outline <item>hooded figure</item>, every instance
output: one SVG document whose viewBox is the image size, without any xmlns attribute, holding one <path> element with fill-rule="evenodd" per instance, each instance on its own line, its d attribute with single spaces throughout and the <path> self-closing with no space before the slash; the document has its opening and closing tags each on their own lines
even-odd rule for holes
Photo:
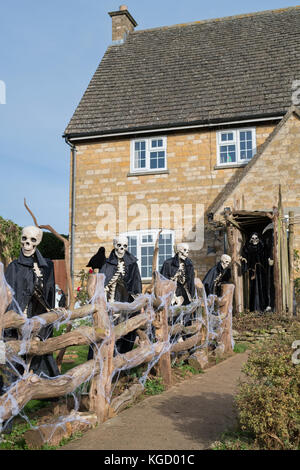
<svg viewBox="0 0 300 470">
<path fill-rule="evenodd" d="M 37 248 L 32 256 L 25 256 L 21 250 L 19 257 L 8 265 L 5 274 L 6 281 L 10 285 L 14 292 L 14 298 L 18 303 L 22 312 L 26 314 L 28 318 L 41 314 L 55 307 L 55 293 L 54 266 L 52 261 L 43 257 Z M 42 373 L 49 377 L 53 377 L 60 374 L 57 366 L 52 354 L 48 354 L 41 356 L 34 356 L 31 361 L 30 368 L 35 374 L 39 375 Z M 51 324 L 40 329 L 37 336 L 42 340 L 52 336 L 53 328 Z M 5 331 L 5 336 L 17 338 L 17 330 L 11 329 Z M 39 275 L 37 275 L 34 266 L 35 262 L 39 270 Z"/>
<path fill-rule="evenodd" d="M 104 264 L 106 260 L 105 253 L 105 249 L 104 247 L 100 247 L 97 253 L 93 256 L 91 258 L 86 266 L 87 267 L 89 267 L 93 269 L 98 269 L 100 270 Z"/>
<path fill-rule="evenodd" d="M 116 250 L 112 250 L 104 265 L 102 267 L 99 272 L 105 274 L 105 281 L 104 286 L 106 289 L 108 302 L 111 301 L 130 302 L 134 301 L 134 295 L 142 293 L 142 285 L 140 273 L 136 258 L 126 250 L 120 259 L 116 254 Z M 116 342 L 117 351 L 122 354 L 132 350 L 135 339 L 137 334 L 135 329 L 123 337 Z M 119 272 L 119 261 L 124 262 L 124 272 Z M 138 315 L 137 311 L 134 315 Z"/>
<path fill-rule="evenodd" d="M 227 255 L 222 255 L 221 260 L 207 272 L 202 282 L 205 289 L 206 295 L 214 295 L 221 296 L 221 285 L 230 281 L 231 275 L 231 271 L 229 266 L 231 259 L 229 260 L 230 257 Z"/>
<path fill-rule="evenodd" d="M 165 278 L 169 279 L 173 279 L 179 271 L 180 263 L 184 262 L 185 275 L 185 279 L 181 279 L 180 276 L 176 278 L 177 283 L 177 287 L 175 293 L 176 297 L 183 297 L 184 301 L 183 301 L 182 305 L 186 305 L 190 303 L 192 298 L 194 298 L 195 294 L 195 287 L 194 280 L 195 276 L 193 264 L 191 260 L 187 256 L 184 260 L 179 258 L 179 252 L 173 258 L 168 259 L 164 262 L 160 272 Z"/>
<path fill-rule="evenodd" d="M 264 244 L 259 238 L 258 233 L 254 232 L 244 246 L 242 252 L 243 261 L 242 265 L 243 273 L 249 271 L 249 307 L 250 311 L 254 311 L 263 312 L 268 305 L 267 288 L 267 268 L 268 270 L 266 252 Z"/>
</svg>

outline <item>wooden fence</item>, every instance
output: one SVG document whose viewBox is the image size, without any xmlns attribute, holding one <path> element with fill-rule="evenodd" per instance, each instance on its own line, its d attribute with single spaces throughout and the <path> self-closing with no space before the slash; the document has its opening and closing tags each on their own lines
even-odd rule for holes
<svg viewBox="0 0 300 470">
<path fill-rule="evenodd" d="M 136 391 L 143 386 L 135 384 L 131 390 L 127 390 L 121 395 L 111 399 L 113 382 L 116 371 L 129 369 L 144 364 L 156 365 L 166 388 L 172 385 L 171 368 L 171 356 L 185 352 L 192 354 L 199 348 L 207 355 L 208 342 L 214 339 L 225 354 L 232 351 L 231 317 L 234 286 L 230 284 L 224 285 L 222 297 L 216 300 L 219 317 L 223 321 L 217 331 L 210 331 L 207 304 L 201 285 L 201 281 L 197 283 L 197 298 L 188 306 L 176 308 L 171 307 L 171 299 L 176 287 L 174 282 L 162 279 L 156 274 L 152 293 L 141 295 L 131 303 L 120 303 L 108 304 L 105 299 L 104 284 L 104 274 L 91 274 L 88 283 L 88 290 L 93 302 L 73 310 L 57 309 L 29 319 L 13 311 L 5 312 L 8 300 L 0 302 L 0 316 L 2 328 L 15 328 L 21 333 L 25 324 L 30 326 L 31 336 L 25 344 L 27 357 L 52 353 L 71 346 L 86 345 L 93 345 L 95 358 L 69 370 L 66 374 L 49 379 L 40 377 L 31 372 L 24 374 L 22 378 L 13 383 L 7 392 L 0 397 L 0 423 L 19 413 L 30 400 L 64 396 L 73 392 L 84 383 L 89 382 L 89 413 L 71 413 L 73 421 L 88 421 L 93 424 L 102 423 L 119 411 L 124 403 L 134 396 Z M 50 324 L 58 325 L 63 321 L 69 324 L 88 315 L 93 317 L 93 326 L 81 326 L 64 334 L 40 342 L 36 336 L 40 328 Z M 115 342 L 133 330 L 137 330 L 138 334 L 137 346 L 125 354 L 116 354 Z M 19 353 L 24 354 L 24 340 L 13 340 L 5 342 L 6 360 L 12 362 Z M 187 313 L 191 319 L 187 326 L 184 321 L 179 322 L 174 319 L 180 314 L 183 319 Z M 118 314 L 125 319 L 117 324 L 112 321 L 112 314 Z"/>
</svg>

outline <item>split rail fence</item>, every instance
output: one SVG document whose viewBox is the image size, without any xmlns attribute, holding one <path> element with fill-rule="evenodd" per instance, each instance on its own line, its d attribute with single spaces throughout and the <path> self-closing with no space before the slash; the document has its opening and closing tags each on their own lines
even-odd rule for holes
<svg viewBox="0 0 300 470">
<path fill-rule="evenodd" d="M 155 272 L 152 293 L 139 296 L 131 303 L 122 303 L 106 304 L 104 287 L 104 274 L 90 274 L 88 282 L 88 291 L 92 302 L 79 308 L 71 310 L 63 309 L 52 310 L 29 319 L 13 311 L 5 312 L 10 300 L 10 293 L 0 299 L 0 326 L 4 329 L 10 328 L 17 329 L 22 337 L 22 328 L 30 323 L 30 338 L 5 342 L 6 358 L 12 361 L 19 353 L 24 354 L 24 346 L 27 357 L 52 353 L 71 346 L 92 345 L 95 358 L 73 368 L 63 375 L 48 379 L 29 372 L 11 385 L 4 395 L 0 396 L 0 420 L 4 422 L 20 412 L 30 400 L 65 396 L 74 392 L 79 386 L 89 381 L 89 412 L 84 417 L 92 423 L 102 423 L 120 411 L 122 404 L 132 398 L 141 385 L 133 385 L 131 391 L 127 390 L 111 400 L 115 371 L 126 370 L 145 364 L 155 364 L 166 388 L 172 385 L 171 370 L 171 356 L 199 348 L 207 354 L 208 343 L 211 335 L 206 301 L 201 282 L 196 283 L 198 297 L 187 307 L 178 307 L 183 318 L 187 310 L 192 319 L 189 325 L 185 326 L 184 322 L 173 322 L 174 308 L 170 307 L 171 299 L 176 287 L 174 282 L 163 279 Z M 214 334 L 224 353 L 232 352 L 232 332 L 231 327 L 232 303 L 234 284 L 223 285 L 222 298 L 216 299 L 219 316 L 222 320 L 222 327 Z M 70 324 L 77 319 L 83 318 L 89 315 L 93 317 L 93 326 L 81 326 L 64 334 L 41 341 L 36 336 L 40 328 L 52 324 L 57 325 L 62 322 Z M 133 330 L 137 330 L 138 338 L 137 347 L 124 354 L 116 354 L 115 342 Z M 117 324 L 112 322 L 112 313 L 120 315 L 128 319 Z M 170 341 L 171 337 L 181 336 L 181 341 Z M 149 325 L 152 332 L 149 338 Z"/>
</svg>

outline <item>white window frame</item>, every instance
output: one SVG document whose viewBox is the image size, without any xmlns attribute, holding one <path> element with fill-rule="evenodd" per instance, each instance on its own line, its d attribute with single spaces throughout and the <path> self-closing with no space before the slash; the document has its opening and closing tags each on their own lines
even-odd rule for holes
<svg viewBox="0 0 300 470">
<path fill-rule="evenodd" d="M 122 236 L 131 237 L 137 237 L 137 254 L 136 256 L 138 260 L 137 262 L 141 275 L 142 276 L 141 255 L 141 250 L 142 246 L 155 246 L 155 242 L 156 242 L 159 231 L 159 229 L 151 229 L 149 230 L 131 231 L 123 233 L 122 232 Z M 162 230 L 161 235 L 172 235 L 172 251 L 170 257 L 173 257 L 175 253 L 174 251 L 175 235 L 175 230 Z M 152 235 L 153 239 L 153 242 L 142 242 L 142 237 L 147 235 Z M 151 281 L 151 277 L 142 277 L 142 279 L 142 281 Z M 158 271 L 159 263 L 159 254 L 157 260 L 157 264 L 156 268 Z"/>
<path fill-rule="evenodd" d="M 134 173 L 153 172 L 153 173 L 167 170 L 167 136 L 153 136 L 151 137 L 139 138 L 131 140 L 130 151 L 130 173 Z M 165 151 L 165 163 L 163 168 L 150 168 L 150 152 L 155 150 L 151 146 L 151 142 L 154 140 L 163 140 L 163 147 L 160 147 L 157 149 Z M 135 168 L 135 142 L 144 142 L 146 143 L 145 147 L 146 157 L 146 164 L 145 168 Z"/>
<path fill-rule="evenodd" d="M 217 132 L 216 140 L 217 138 L 217 167 L 234 166 L 242 166 L 247 164 L 253 158 L 256 153 L 256 127 L 248 128 L 224 129 Z M 240 132 L 248 132 L 251 131 L 252 135 L 252 151 L 253 153 L 251 158 L 245 159 L 240 159 Z M 235 145 L 236 151 L 236 162 L 221 162 L 221 145 Z M 229 133 L 233 133 L 233 141 L 221 141 L 221 137 L 224 133 L 228 134 Z"/>
</svg>

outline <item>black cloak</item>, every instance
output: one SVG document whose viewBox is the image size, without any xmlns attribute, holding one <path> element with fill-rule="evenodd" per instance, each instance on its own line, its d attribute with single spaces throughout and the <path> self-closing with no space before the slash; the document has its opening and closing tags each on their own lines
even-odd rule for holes
<svg viewBox="0 0 300 470">
<path fill-rule="evenodd" d="M 242 263 L 243 272 L 249 272 L 249 307 L 250 311 L 254 311 L 263 312 L 268 305 L 267 288 L 267 258 L 264 243 L 260 239 L 258 244 L 254 245 L 249 241 L 243 246 L 242 255 L 247 261 Z"/>
<path fill-rule="evenodd" d="M 180 262 L 178 254 L 173 257 L 168 259 L 164 262 L 160 272 L 164 277 L 168 279 L 172 279 L 175 275 L 179 268 Z M 195 276 L 194 269 L 192 261 L 188 257 L 184 261 L 185 269 L 186 285 L 190 295 L 193 299 L 195 296 L 195 287 L 194 280 Z M 180 282 L 177 282 L 176 296 L 184 296 L 184 301 L 183 305 L 186 305 L 190 303 L 188 296 L 184 287 Z"/>
<path fill-rule="evenodd" d="M 94 271 L 94 269 L 98 269 L 100 270 L 104 264 L 106 260 L 105 253 L 105 249 L 104 247 L 100 247 L 97 253 L 93 256 L 91 258 L 86 266 L 87 267 L 91 267 Z"/>
<path fill-rule="evenodd" d="M 211 294 L 219 296 L 221 295 L 221 284 L 229 282 L 231 276 L 231 272 L 230 268 L 223 268 L 220 261 L 207 272 L 202 282 L 206 292 L 207 296 Z"/>
<path fill-rule="evenodd" d="M 121 282 L 118 281 L 115 292 L 115 301 L 127 302 L 131 302 L 134 300 L 133 295 L 142 293 L 142 283 L 140 273 L 137 262 L 137 259 L 133 255 L 126 251 L 123 258 L 125 266 L 125 275 Z M 104 286 L 106 287 L 109 282 L 116 272 L 118 264 L 118 258 L 115 253 L 115 250 L 112 250 L 111 254 L 102 267 L 99 272 L 105 274 L 105 279 Z M 120 338 L 116 343 L 117 351 L 122 354 L 132 350 L 137 333 L 135 330 Z M 140 312 L 136 312 L 132 316 L 136 315 Z"/>
<path fill-rule="evenodd" d="M 49 309 L 55 308 L 55 291 L 54 268 L 53 262 L 49 259 L 43 257 L 37 248 L 35 254 L 30 257 L 25 257 L 21 250 L 19 258 L 11 262 L 6 269 L 5 276 L 7 282 L 14 291 L 14 298 L 18 303 L 23 313 L 27 305 L 27 318 L 44 313 Z M 57 365 L 51 353 L 43 356 L 34 356 L 29 367 L 39 376 L 42 372 L 51 378 L 60 374 Z M 34 294 L 37 287 L 37 278 L 32 267 L 35 260 L 36 261 L 43 276 L 43 288 L 38 287 L 40 294 L 40 301 Z M 49 325 L 40 329 L 38 337 L 43 340 L 53 335 L 53 326 Z M 17 338 L 17 330 L 9 329 L 4 333 L 8 336 Z M 8 310 L 12 308 L 12 306 L 8 306 Z"/>
<path fill-rule="evenodd" d="M 142 291 L 142 283 L 140 273 L 137 262 L 137 259 L 133 255 L 126 251 L 123 258 L 125 266 L 125 275 L 123 280 L 126 291 L 121 293 L 121 289 L 116 289 L 115 301 L 131 302 L 135 299 L 130 295 L 140 294 Z M 118 258 L 115 253 L 115 250 L 112 250 L 111 254 L 102 267 L 99 272 L 105 274 L 105 284 L 105 288 L 109 282 L 116 272 L 118 264 Z"/>
</svg>

